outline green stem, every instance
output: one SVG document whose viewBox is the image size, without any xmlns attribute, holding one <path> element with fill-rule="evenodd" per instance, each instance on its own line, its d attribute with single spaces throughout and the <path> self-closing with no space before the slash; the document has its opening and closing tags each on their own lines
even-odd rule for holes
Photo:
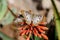
<svg viewBox="0 0 60 40">
<path fill-rule="evenodd" d="M 58 39 L 60 40 L 60 18 L 59 13 L 55 4 L 54 0 L 51 0 L 54 10 L 54 14 L 55 20 L 56 27 L 58 35 Z"/>
<path fill-rule="evenodd" d="M 53 6 L 55 11 L 56 11 L 56 15 L 59 17 L 60 17 L 59 14 L 58 10 L 55 4 L 54 0 L 51 0 Z"/>
</svg>

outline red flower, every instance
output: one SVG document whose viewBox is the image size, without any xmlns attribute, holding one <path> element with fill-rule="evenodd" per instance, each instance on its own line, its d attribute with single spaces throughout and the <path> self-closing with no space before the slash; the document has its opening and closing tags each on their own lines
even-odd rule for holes
<svg viewBox="0 0 60 40">
<path fill-rule="evenodd" d="M 42 37 L 47 40 L 48 40 L 48 38 L 45 34 L 45 31 L 49 29 L 47 27 L 38 25 L 39 26 L 34 26 L 32 23 L 29 25 L 25 23 L 24 24 L 23 22 L 24 26 L 22 26 L 19 28 L 18 29 L 20 30 L 20 34 L 21 36 L 26 35 L 26 40 L 29 40 L 32 34 L 32 33 L 36 36 L 40 37 L 41 38 Z M 43 25 L 44 25 L 44 23 L 40 23 Z"/>
</svg>

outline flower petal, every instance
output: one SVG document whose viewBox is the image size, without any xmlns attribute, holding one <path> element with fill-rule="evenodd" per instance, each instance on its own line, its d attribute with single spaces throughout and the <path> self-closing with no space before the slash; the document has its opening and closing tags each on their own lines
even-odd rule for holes
<svg viewBox="0 0 60 40">
<path fill-rule="evenodd" d="M 40 28 L 44 30 L 48 30 L 48 28 L 43 26 L 37 26 Z"/>
<path fill-rule="evenodd" d="M 41 34 L 37 34 L 39 35 L 37 36 L 41 38 Z"/>
<path fill-rule="evenodd" d="M 30 40 L 30 38 L 28 36 L 26 40 Z"/>
<path fill-rule="evenodd" d="M 35 29 L 33 32 L 36 37 L 37 35 Z"/>
<path fill-rule="evenodd" d="M 48 38 L 45 34 L 41 34 L 41 35 L 44 39 L 48 40 Z"/>
<path fill-rule="evenodd" d="M 18 30 L 22 30 L 23 28 L 24 27 L 20 27 L 19 29 L 18 27 Z"/>
<path fill-rule="evenodd" d="M 28 29 L 26 33 L 26 36 L 28 34 L 30 30 Z"/>
<path fill-rule="evenodd" d="M 41 33 L 45 33 L 45 31 L 41 30 L 38 26 L 37 28 Z"/>
<path fill-rule="evenodd" d="M 20 32 L 21 35 L 24 35 L 26 32 L 26 30 L 22 30 L 24 31 Z"/>
</svg>

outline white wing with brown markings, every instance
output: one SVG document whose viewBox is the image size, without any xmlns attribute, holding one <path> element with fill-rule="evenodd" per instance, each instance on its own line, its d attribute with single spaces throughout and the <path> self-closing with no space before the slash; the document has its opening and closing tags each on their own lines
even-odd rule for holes
<svg viewBox="0 0 60 40">
<path fill-rule="evenodd" d="M 33 18 L 33 23 L 34 25 L 38 25 L 42 20 L 43 16 L 39 15 L 35 15 Z"/>
</svg>

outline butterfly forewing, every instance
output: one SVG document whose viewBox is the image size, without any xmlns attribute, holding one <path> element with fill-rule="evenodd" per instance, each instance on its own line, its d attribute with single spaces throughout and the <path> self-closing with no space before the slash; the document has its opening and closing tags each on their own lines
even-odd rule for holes
<svg viewBox="0 0 60 40">
<path fill-rule="evenodd" d="M 25 19 L 27 24 L 30 24 L 31 22 L 32 17 L 31 14 L 27 11 L 25 11 L 23 15 Z"/>
</svg>

